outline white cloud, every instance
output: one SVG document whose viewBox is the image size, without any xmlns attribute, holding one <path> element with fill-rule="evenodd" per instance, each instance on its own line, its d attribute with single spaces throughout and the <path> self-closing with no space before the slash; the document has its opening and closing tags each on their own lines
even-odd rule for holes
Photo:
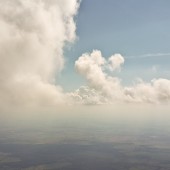
<svg viewBox="0 0 170 170">
<path fill-rule="evenodd" d="M 88 83 L 88 87 L 82 87 L 71 94 L 73 99 L 77 98 L 76 102 L 79 101 L 79 103 L 88 104 L 109 104 L 117 102 L 124 102 L 147 103 L 166 103 L 170 102 L 170 80 L 166 79 L 154 79 L 150 81 L 152 82 L 147 83 L 141 80 L 137 82 L 137 83 L 130 87 L 126 87 L 121 84 L 121 80 L 117 77 L 111 76 L 106 70 L 112 66 L 112 71 L 119 69 L 120 71 L 120 67 L 124 62 L 124 58 L 120 54 L 116 54 L 112 56 L 106 61 L 104 57 L 102 57 L 101 52 L 96 50 L 90 54 L 86 53 L 79 57 L 79 58 L 75 63 L 75 67 L 78 73 L 79 73 L 85 77 Z M 93 58 L 95 54 L 95 59 Z"/>
<path fill-rule="evenodd" d="M 109 67 L 111 71 L 113 71 L 117 69 L 120 71 L 122 63 L 123 65 L 124 63 L 124 59 L 120 54 L 116 54 L 112 56 L 109 58 Z"/>
<path fill-rule="evenodd" d="M 125 89 L 125 95 L 128 96 L 128 99 L 125 100 L 135 102 L 155 103 L 160 103 L 164 102 L 165 103 L 170 102 L 170 80 L 159 78 L 161 79 L 154 79 L 149 83 L 141 82 L 137 83 L 134 87 L 126 88 Z"/>
<path fill-rule="evenodd" d="M 93 88 L 91 88 L 87 86 L 82 86 L 74 92 L 70 93 L 69 96 L 72 100 L 73 102 L 74 100 L 73 105 L 74 103 L 89 105 L 93 105 L 104 104 L 108 104 L 110 102 L 108 98 L 103 95 L 101 91 L 98 91 Z"/>
<path fill-rule="evenodd" d="M 89 84 L 90 88 L 93 88 L 99 91 L 105 95 L 108 96 L 113 96 L 117 97 L 121 94 L 119 93 L 121 88 L 121 87 L 119 78 L 110 76 L 104 71 L 108 67 L 110 67 L 104 57 L 102 57 L 101 52 L 96 50 L 95 50 L 90 54 L 86 53 L 81 56 L 75 63 L 75 67 L 78 73 L 79 73 L 84 76 L 87 80 Z"/>
<path fill-rule="evenodd" d="M 13 1 L 9 0 L 0 0 L 0 61 L 1 59 L 0 68 L 0 105 L 5 105 L 9 106 L 13 103 L 14 105 L 18 104 L 22 105 L 23 104 L 51 103 L 61 103 L 64 97 L 61 88 L 55 85 L 55 79 L 56 72 L 60 72 L 63 67 L 64 62 L 63 53 L 63 49 L 65 42 L 73 42 L 76 36 L 75 33 L 76 27 L 73 19 L 77 12 L 78 4 L 77 0 L 25 0 L 17 0 Z"/>
</svg>

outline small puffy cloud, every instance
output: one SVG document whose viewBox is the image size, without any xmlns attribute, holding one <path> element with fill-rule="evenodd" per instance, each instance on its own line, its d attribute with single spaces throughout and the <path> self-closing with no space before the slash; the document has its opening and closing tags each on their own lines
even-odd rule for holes
<svg viewBox="0 0 170 170">
<path fill-rule="evenodd" d="M 117 70 L 115 69 L 120 70 L 121 69 L 121 65 L 124 64 L 124 59 L 122 55 L 120 54 L 115 54 L 111 56 L 108 61 L 109 61 L 109 69 L 112 71 Z"/>
</svg>

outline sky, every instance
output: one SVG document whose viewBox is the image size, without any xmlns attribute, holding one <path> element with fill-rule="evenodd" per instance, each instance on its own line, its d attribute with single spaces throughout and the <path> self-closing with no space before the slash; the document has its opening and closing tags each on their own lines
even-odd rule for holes
<svg viewBox="0 0 170 170">
<path fill-rule="evenodd" d="M 162 1 L 158 0 L 153 1 L 139 0 L 109 0 L 105 1 L 99 0 L 82 0 L 81 2 L 76 0 L 36 0 L 18 0 L 14 1 L 6 0 L 0 0 L 0 63 L 0 107 L 2 111 L 10 109 L 15 110 L 22 107 L 31 107 L 40 108 L 43 106 L 55 107 L 69 105 L 113 105 L 118 103 L 147 104 L 166 104 L 170 102 L 170 52 L 169 48 L 170 38 L 170 15 L 169 8 L 170 2 L 167 0 Z"/>
<path fill-rule="evenodd" d="M 105 1 L 99 0 L 83 0 L 76 18 L 77 29 L 76 33 L 78 38 L 71 48 L 66 53 L 66 67 L 64 71 L 61 80 L 62 85 L 64 85 L 66 89 L 71 90 L 81 85 L 83 80 L 73 69 L 75 60 L 83 53 L 88 52 L 92 52 L 95 48 L 101 51 L 104 57 L 108 58 L 110 56 L 115 53 L 121 53 L 126 59 L 122 71 L 119 75 L 122 79 L 123 83 L 129 85 L 137 78 L 141 78 L 147 81 L 149 81 L 154 78 L 170 78 L 170 71 L 169 67 L 170 59 L 170 51 L 169 47 L 170 41 L 170 13 L 169 8 L 170 2 L 166 0 L 161 1 L 159 0 L 154 1 L 138 0 L 128 0 L 130 1 L 122 0 L 109 0 Z M 66 82 L 72 78 L 74 76 L 75 81 Z"/>
</svg>

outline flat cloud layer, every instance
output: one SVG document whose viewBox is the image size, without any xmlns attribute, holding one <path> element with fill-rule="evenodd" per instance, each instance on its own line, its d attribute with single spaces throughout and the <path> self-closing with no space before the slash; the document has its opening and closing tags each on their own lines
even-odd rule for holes
<svg viewBox="0 0 170 170">
<path fill-rule="evenodd" d="M 57 72 L 60 72 L 63 67 L 64 62 L 63 53 L 63 49 L 65 42 L 73 42 L 76 36 L 75 33 L 76 27 L 74 21 L 74 16 L 76 15 L 79 4 L 77 0 L 17 0 L 13 1 L 9 0 L 0 0 L 0 61 L 0 107 L 4 106 L 17 105 L 33 105 L 50 104 L 54 105 L 65 101 L 65 96 L 62 91 L 62 88 L 56 85 L 55 78 Z"/>
<path fill-rule="evenodd" d="M 121 84 L 121 80 L 118 77 L 112 76 L 108 72 L 107 70 L 114 71 L 117 69 L 120 70 L 121 66 L 124 62 L 124 58 L 120 54 L 116 54 L 112 56 L 106 61 L 99 50 L 94 50 L 91 54 L 87 53 L 83 54 L 75 63 L 75 67 L 78 73 L 85 77 L 88 83 L 88 86 L 83 86 L 75 91 L 75 92 L 70 94 L 76 102 L 87 104 L 111 104 L 117 102 L 124 102 L 147 103 L 166 103 L 170 102 L 170 80 L 166 79 L 153 79 L 149 84 L 141 80 L 131 87 L 126 87 Z"/>
</svg>

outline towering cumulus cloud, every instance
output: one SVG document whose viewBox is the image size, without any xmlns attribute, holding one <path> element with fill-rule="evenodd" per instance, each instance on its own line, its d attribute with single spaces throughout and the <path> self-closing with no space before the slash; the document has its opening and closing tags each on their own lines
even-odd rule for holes
<svg viewBox="0 0 170 170">
<path fill-rule="evenodd" d="M 88 86 L 83 86 L 75 91 L 75 92 L 70 94 L 75 101 L 80 103 L 87 104 L 111 104 L 117 102 L 150 103 L 170 103 L 170 80 L 166 79 L 154 79 L 149 83 L 141 81 L 137 82 L 134 86 L 128 87 L 123 86 L 120 79 L 117 77 L 111 75 L 109 71 L 121 70 L 121 66 L 124 62 L 124 58 L 120 54 L 116 54 L 112 56 L 107 60 L 103 57 L 100 51 L 94 50 L 91 54 L 87 53 L 83 54 L 75 63 L 75 67 L 78 73 L 85 77 L 88 83 Z"/>
<path fill-rule="evenodd" d="M 65 42 L 73 42 L 75 38 L 75 31 L 76 27 L 73 19 L 77 12 L 79 4 L 77 0 L 5 0 L 0 0 L 0 73 L 0 107 L 11 104 L 18 105 L 16 104 L 22 105 L 26 104 L 30 105 L 45 104 L 54 104 L 63 102 L 64 98 L 61 87 L 55 85 L 55 79 L 56 73 L 62 69 L 64 61 L 63 58 L 63 49 Z"/>
</svg>

